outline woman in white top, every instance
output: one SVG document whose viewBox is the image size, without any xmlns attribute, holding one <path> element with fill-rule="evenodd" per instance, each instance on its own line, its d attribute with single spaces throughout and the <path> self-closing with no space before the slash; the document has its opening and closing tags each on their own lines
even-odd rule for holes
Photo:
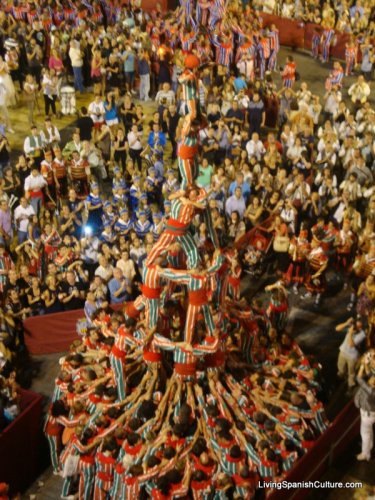
<svg viewBox="0 0 375 500">
<path fill-rule="evenodd" d="M 9 73 L 9 69 L 7 64 L 0 55 L 0 81 L 4 86 L 6 90 L 7 106 L 14 106 L 16 103 L 16 93 L 12 78 Z"/>
<path fill-rule="evenodd" d="M 125 279 L 129 280 L 129 282 L 133 282 L 134 277 L 136 274 L 134 263 L 132 259 L 130 257 L 129 253 L 127 250 L 123 251 L 121 255 L 121 259 L 117 261 L 116 267 L 120 269 L 122 272 Z"/>
<path fill-rule="evenodd" d="M 51 69 L 45 69 L 43 74 L 42 85 L 45 107 L 45 113 L 47 117 L 51 109 L 54 117 L 56 116 L 56 103 L 58 91 L 58 79 L 55 73 L 55 70 Z"/>
</svg>

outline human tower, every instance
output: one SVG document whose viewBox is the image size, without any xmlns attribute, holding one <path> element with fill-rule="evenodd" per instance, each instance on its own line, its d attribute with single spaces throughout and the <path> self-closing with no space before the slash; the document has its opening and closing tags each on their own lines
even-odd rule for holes
<svg viewBox="0 0 375 500">
<path fill-rule="evenodd" d="M 186 110 L 178 151 L 178 164 L 182 180 L 182 190 L 172 196 L 171 214 L 164 231 L 146 259 L 142 274 L 141 295 L 132 303 L 126 305 L 123 312 L 99 313 L 81 342 L 74 343 L 68 356 L 63 359 L 45 429 L 49 442 L 54 473 L 64 476 L 62 497 L 69 497 L 78 488 L 79 498 L 86 499 L 180 498 L 189 495 L 194 498 L 252 498 L 260 478 L 280 480 L 326 427 L 324 411 L 316 396 L 319 389 L 318 372 L 293 341 L 283 339 L 264 310 L 252 308 L 240 295 L 241 268 L 236 250 L 219 248 L 207 205 L 207 193 L 196 186 L 199 128 L 205 121 L 198 107 L 196 69 L 200 61 L 193 55 L 187 55 L 181 81 Z M 197 217 L 205 220 L 210 232 L 211 246 L 202 256 L 192 236 L 193 220 Z"/>
</svg>

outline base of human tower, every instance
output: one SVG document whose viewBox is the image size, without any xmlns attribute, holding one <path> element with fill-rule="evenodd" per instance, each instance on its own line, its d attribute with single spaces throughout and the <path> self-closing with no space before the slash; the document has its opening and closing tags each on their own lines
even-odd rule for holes
<svg viewBox="0 0 375 500">
<path fill-rule="evenodd" d="M 54 400 L 48 418 L 64 418 L 51 449 L 55 470 L 64 476 L 63 497 L 80 491 L 80 498 L 200 498 L 252 498 L 260 481 L 282 479 L 325 429 L 327 424 L 322 405 L 316 398 L 319 388 L 319 367 L 311 364 L 293 340 L 285 335 L 280 337 L 270 325 L 265 314 L 255 312 L 243 302 L 227 301 L 225 309 L 212 315 L 216 326 L 213 335 L 208 335 L 203 318 L 198 318 L 193 341 L 190 345 L 183 341 L 182 333 L 185 322 L 185 287 L 176 287 L 175 294 L 160 310 L 157 328 L 153 331 L 146 331 L 143 313 L 133 320 L 117 311 L 99 321 L 82 340 L 75 343 L 70 352 L 61 362 L 61 376 L 57 381 Z M 126 351 L 120 355 L 113 344 L 120 334 L 125 339 Z M 125 310 L 133 316 L 135 309 L 131 303 Z"/>
</svg>

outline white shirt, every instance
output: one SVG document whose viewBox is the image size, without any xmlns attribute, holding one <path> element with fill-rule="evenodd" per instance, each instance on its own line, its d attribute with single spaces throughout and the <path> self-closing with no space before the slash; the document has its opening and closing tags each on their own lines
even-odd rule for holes
<svg viewBox="0 0 375 500">
<path fill-rule="evenodd" d="M 6 104 L 7 91 L 5 86 L 0 80 L 0 106 L 5 106 Z"/>
<path fill-rule="evenodd" d="M 29 136 L 25 138 L 24 145 L 24 151 L 26 155 L 30 155 L 29 154 L 34 152 L 35 150 L 36 149 L 42 149 L 43 145 L 42 142 L 42 138 L 38 135 L 34 137 L 36 145 L 36 148 L 33 147 L 31 145 Z"/>
<path fill-rule="evenodd" d="M 139 139 L 139 135 L 137 135 L 134 132 L 130 131 L 127 136 L 127 138 L 129 145 L 130 148 L 136 150 L 140 150 L 142 149 L 142 145 L 140 140 Z"/>
<path fill-rule="evenodd" d="M 264 155 L 266 151 L 262 142 L 259 140 L 255 142 L 254 140 L 251 140 L 247 142 L 246 146 L 246 150 L 248 154 L 249 158 L 255 156 L 258 161 L 261 160 L 262 155 Z"/>
<path fill-rule="evenodd" d="M 15 209 L 14 213 L 14 217 L 15 223 L 18 228 L 19 231 L 26 232 L 29 224 L 29 218 L 33 215 L 35 215 L 35 211 L 31 205 L 29 205 L 25 208 L 20 205 Z"/>
<path fill-rule="evenodd" d="M 94 123 L 100 123 L 104 122 L 105 107 L 102 101 L 98 103 L 94 101 L 89 104 L 88 109 L 90 116 Z"/>
<path fill-rule="evenodd" d="M 174 104 L 175 100 L 175 95 L 173 91 L 171 89 L 167 91 L 162 90 L 158 91 L 156 95 L 155 100 L 159 105 L 163 99 L 165 99 L 168 106 L 169 105 Z"/>
<path fill-rule="evenodd" d="M 83 65 L 83 61 L 81 51 L 79 47 L 71 47 L 69 50 L 69 56 L 71 60 L 71 63 L 73 67 L 82 67 Z"/>
<path fill-rule="evenodd" d="M 47 129 L 47 127 L 45 130 L 41 132 L 41 136 L 44 143 L 46 144 L 50 144 L 54 142 L 60 142 L 61 137 L 57 127 L 53 126 L 52 127 Z"/>
<path fill-rule="evenodd" d="M 40 174 L 36 175 L 38 176 L 33 176 L 31 173 L 25 180 L 24 188 L 25 192 L 31 191 L 33 192 L 40 191 L 43 187 L 47 185 L 47 183 L 43 176 Z"/>
<path fill-rule="evenodd" d="M 107 267 L 99 266 L 98 267 L 95 271 L 95 276 L 100 276 L 103 280 L 107 282 L 108 281 L 112 278 L 113 274 L 113 266 L 110 265 L 110 263 Z"/>
</svg>

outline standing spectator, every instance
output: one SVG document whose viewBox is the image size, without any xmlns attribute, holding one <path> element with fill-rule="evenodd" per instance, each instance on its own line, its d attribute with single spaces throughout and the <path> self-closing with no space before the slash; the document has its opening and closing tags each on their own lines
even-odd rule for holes
<svg viewBox="0 0 375 500">
<path fill-rule="evenodd" d="M 124 64 L 124 68 L 125 80 L 127 90 L 134 94 L 135 94 L 134 88 L 135 78 L 135 68 L 136 56 L 134 51 L 129 43 L 125 46 L 125 50 L 122 54 L 122 59 Z"/>
<path fill-rule="evenodd" d="M 359 387 L 354 399 L 356 407 L 360 409 L 361 422 L 360 431 L 362 443 L 362 448 L 361 453 L 357 456 L 357 460 L 362 461 L 370 461 L 374 442 L 374 437 L 373 426 L 375 422 L 375 376 L 373 375 L 374 371 L 374 349 L 364 354 L 357 377 L 357 380 Z"/>
<path fill-rule="evenodd" d="M 88 115 L 88 111 L 86 107 L 84 105 L 80 110 L 80 116 L 77 120 L 76 125 L 79 131 L 79 135 L 82 141 L 91 141 L 92 135 L 92 130 L 94 126 L 94 122 L 92 118 Z"/>
<path fill-rule="evenodd" d="M 83 79 L 82 69 L 83 65 L 83 54 L 81 50 L 80 43 L 78 40 L 71 40 L 70 44 L 69 55 L 73 71 L 74 77 L 74 85 L 75 89 L 82 93 L 84 92 Z"/>
<path fill-rule="evenodd" d="M 140 78 L 140 82 L 139 97 L 141 101 L 149 101 L 150 83 L 150 64 L 148 55 L 145 50 L 141 50 L 139 55 L 138 66 L 138 70 Z"/>
<path fill-rule="evenodd" d="M 43 55 L 42 51 L 35 38 L 32 38 L 26 50 L 27 55 L 27 59 L 30 73 L 32 74 L 39 88 L 40 88 L 41 84 L 41 79 L 42 65 Z"/>
<path fill-rule="evenodd" d="M 42 175 L 41 175 L 37 166 L 33 165 L 32 169 L 30 174 L 25 180 L 24 188 L 26 197 L 30 200 L 31 205 L 33 208 L 36 215 L 38 215 L 43 203 L 44 196 L 43 193 L 43 189 L 47 186 L 47 182 Z"/>
<path fill-rule="evenodd" d="M 265 110 L 263 101 L 261 100 L 258 92 L 255 92 L 251 101 L 248 106 L 248 111 L 249 133 L 249 140 L 254 132 L 259 134 L 265 122 Z"/>
<path fill-rule="evenodd" d="M 18 244 L 22 243 L 28 239 L 28 228 L 30 219 L 35 213 L 34 209 L 28 202 L 27 197 L 22 197 L 20 201 L 20 205 L 17 206 L 14 212 L 14 217 L 15 225 L 17 229 L 18 239 Z"/>
<path fill-rule="evenodd" d="M 366 335 L 363 329 L 362 320 L 350 318 L 347 321 L 336 326 L 336 332 L 345 332 L 345 337 L 339 349 L 338 365 L 338 376 L 343 377 L 347 374 L 347 381 L 349 389 L 352 389 L 355 385 L 355 367 L 360 354 L 360 348 L 366 338 Z"/>
</svg>

